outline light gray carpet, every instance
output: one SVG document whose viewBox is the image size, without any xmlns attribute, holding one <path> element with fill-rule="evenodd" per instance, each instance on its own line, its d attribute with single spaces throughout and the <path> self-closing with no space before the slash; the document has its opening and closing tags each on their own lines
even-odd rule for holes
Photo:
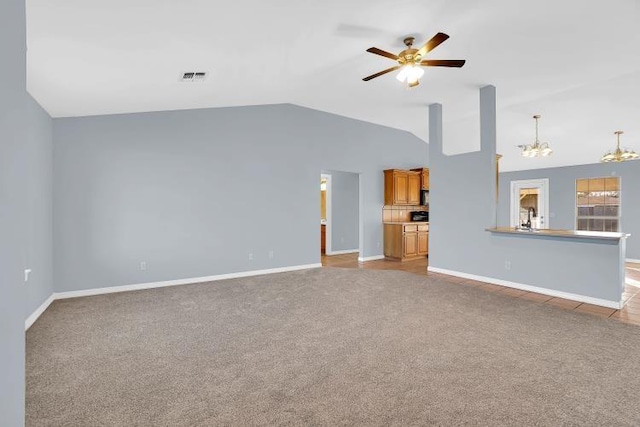
<svg viewBox="0 0 640 427">
<path fill-rule="evenodd" d="M 355 425 L 640 425 L 640 327 L 508 297 L 403 272 L 327 268 L 259 277 L 56 301 L 27 332 L 27 426 Z"/>
</svg>

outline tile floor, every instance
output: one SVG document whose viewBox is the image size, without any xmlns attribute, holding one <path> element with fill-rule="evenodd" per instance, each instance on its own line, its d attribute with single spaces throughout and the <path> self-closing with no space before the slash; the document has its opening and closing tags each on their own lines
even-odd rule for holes
<svg viewBox="0 0 640 427">
<path fill-rule="evenodd" d="M 521 298 L 541 303 L 553 305 L 564 309 L 573 310 L 597 316 L 610 318 L 636 325 L 640 325 L 640 264 L 627 263 L 627 284 L 623 296 L 625 303 L 624 309 L 618 310 L 570 300 L 495 285 L 427 271 L 427 259 L 403 262 L 393 261 L 385 259 L 365 262 L 357 261 L 358 254 L 345 254 L 347 255 L 322 256 L 322 266 L 350 268 L 358 268 L 407 271 L 411 273 L 434 277 L 456 284 L 478 287 L 488 292 L 496 292 L 516 298 Z"/>
</svg>

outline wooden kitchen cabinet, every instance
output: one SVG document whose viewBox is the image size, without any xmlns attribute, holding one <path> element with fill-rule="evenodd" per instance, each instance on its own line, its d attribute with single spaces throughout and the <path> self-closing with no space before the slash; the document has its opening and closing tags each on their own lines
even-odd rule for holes
<svg viewBox="0 0 640 427">
<path fill-rule="evenodd" d="M 428 233 L 429 225 L 424 223 L 420 224 L 400 223 L 390 224 L 384 223 L 384 256 L 390 258 L 402 261 L 423 257 L 428 255 Z"/>
<path fill-rule="evenodd" d="M 424 256 L 428 255 L 428 238 L 429 234 L 427 230 L 426 232 L 419 232 L 418 235 L 418 245 L 417 254 L 420 255 L 424 255 Z"/>
<path fill-rule="evenodd" d="M 411 169 L 411 171 L 418 172 L 420 173 L 420 185 L 422 190 L 426 190 L 429 191 L 429 169 L 427 168 L 419 168 L 417 169 Z"/>
<path fill-rule="evenodd" d="M 384 194 L 384 201 L 385 205 L 420 205 L 420 193 L 421 177 L 420 172 L 392 169 L 383 171 L 385 179 L 384 184 L 385 189 Z"/>
<path fill-rule="evenodd" d="M 421 185 L 421 178 L 420 174 L 416 174 L 408 173 L 408 186 L 407 197 L 409 205 L 420 205 L 420 199 L 421 191 L 420 193 Z"/>
<path fill-rule="evenodd" d="M 408 232 L 403 234 L 403 240 L 404 238 L 403 247 L 403 258 L 413 257 L 418 254 L 418 232 Z"/>
</svg>

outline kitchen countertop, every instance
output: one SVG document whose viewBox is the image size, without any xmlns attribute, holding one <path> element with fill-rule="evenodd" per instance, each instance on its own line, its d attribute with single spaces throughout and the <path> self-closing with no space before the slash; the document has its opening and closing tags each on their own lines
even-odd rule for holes
<svg viewBox="0 0 640 427">
<path fill-rule="evenodd" d="M 630 234 L 614 232 L 606 232 L 584 231 L 574 230 L 552 229 L 539 229 L 532 231 L 524 229 L 516 229 L 513 227 L 495 227 L 493 228 L 488 228 L 485 230 L 494 233 L 513 234 L 529 236 L 545 236 L 569 238 L 594 239 L 609 240 L 619 240 L 630 236 Z"/>
</svg>

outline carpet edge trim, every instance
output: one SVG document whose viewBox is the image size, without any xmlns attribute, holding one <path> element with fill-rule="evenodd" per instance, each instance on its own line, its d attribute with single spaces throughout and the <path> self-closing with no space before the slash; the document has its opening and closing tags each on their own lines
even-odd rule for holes
<svg viewBox="0 0 640 427">
<path fill-rule="evenodd" d="M 450 270 L 429 266 L 428 271 L 484 282 L 525 291 L 534 292 L 554 297 L 557 297 L 601 306 L 614 309 L 620 309 L 624 306 L 622 302 L 611 301 L 582 295 L 548 289 L 505 280 L 482 276 Z"/>
</svg>

